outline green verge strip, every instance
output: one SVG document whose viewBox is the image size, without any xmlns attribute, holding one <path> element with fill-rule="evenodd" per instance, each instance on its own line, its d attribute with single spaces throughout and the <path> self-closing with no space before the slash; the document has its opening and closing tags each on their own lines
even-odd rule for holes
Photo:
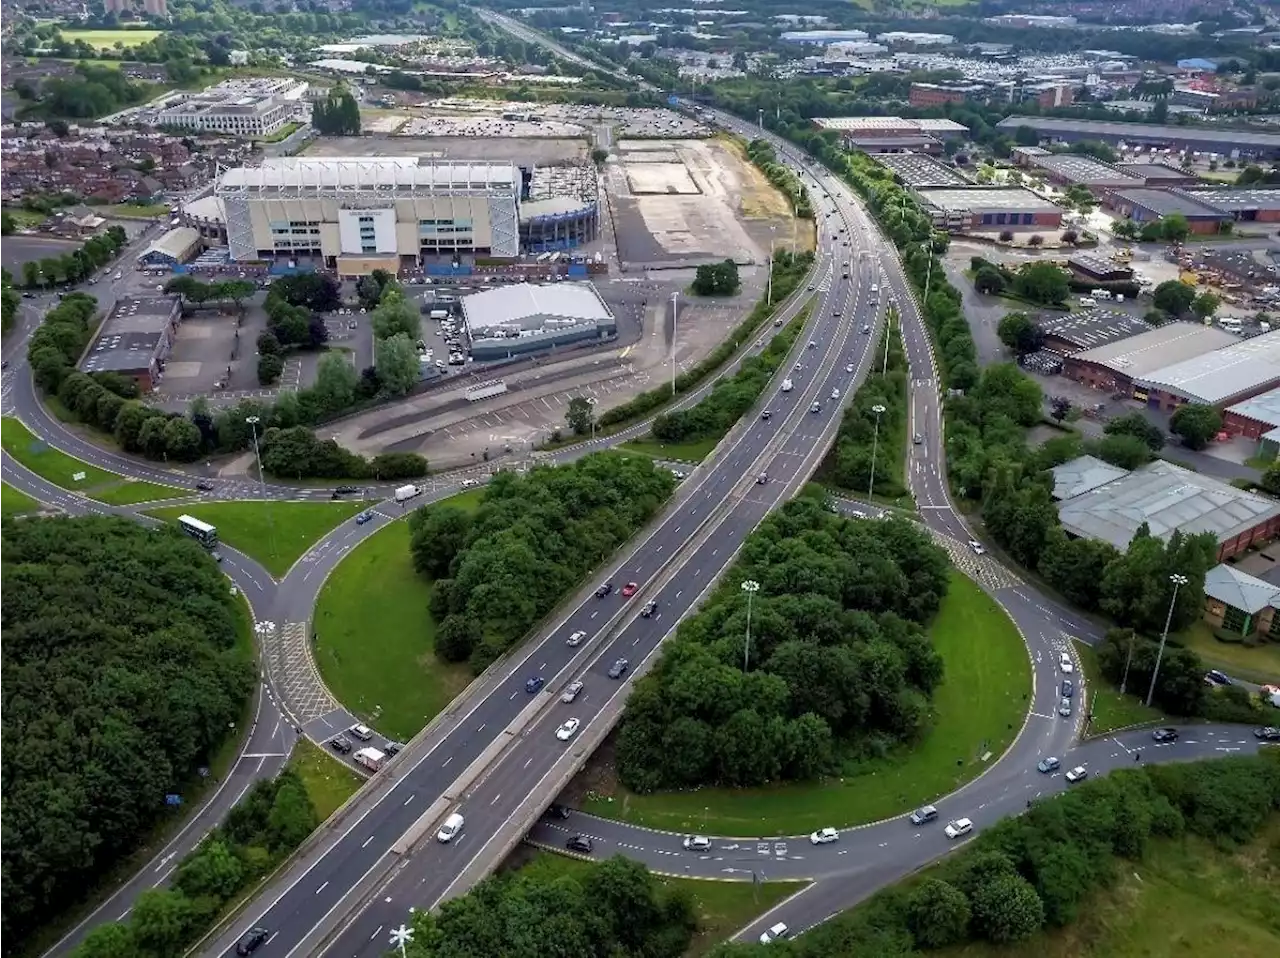
<svg viewBox="0 0 1280 958">
<path fill-rule="evenodd" d="M 865 762 L 840 779 L 759 789 L 706 788 L 693 791 L 636 795 L 617 786 L 614 793 L 594 792 L 584 802 L 584 811 L 667 831 L 735 835 L 795 834 L 828 826 L 845 827 L 886 819 L 943 796 L 978 776 L 1005 751 L 1023 724 L 1031 687 L 1030 665 L 1021 635 L 1000 607 L 972 581 L 957 572 L 952 572 L 947 596 L 929 629 L 932 644 L 944 661 L 944 682 L 933 692 L 930 728 L 919 743 L 879 760 Z"/>
<path fill-rule="evenodd" d="M 1139 689 L 1136 681 L 1132 682 L 1124 695 L 1103 675 L 1094 649 L 1081 643 L 1075 643 L 1074 650 L 1086 677 L 1090 719 L 1087 728 L 1087 734 L 1091 736 L 1102 735 L 1116 730 L 1133 726 L 1160 722 L 1167 717 L 1159 709 L 1147 707 L 1137 693 L 1145 692 L 1145 688 Z"/>
<path fill-rule="evenodd" d="M 7 484 L 0 485 L 0 517 L 9 518 L 14 516 L 37 513 L 42 508 L 40 502 Z"/>
</svg>

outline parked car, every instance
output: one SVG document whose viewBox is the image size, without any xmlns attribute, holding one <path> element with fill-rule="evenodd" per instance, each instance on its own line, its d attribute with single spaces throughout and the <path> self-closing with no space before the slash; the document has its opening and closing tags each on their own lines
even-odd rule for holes
<svg viewBox="0 0 1280 958">
<path fill-rule="evenodd" d="M 371 728 L 362 724 L 356 724 L 347 729 L 347 734 L 362 741 L 369 741 L 373 736 L 373 732 Z"/>
<path fill-rule="evenodd" d="M 526 692 L 530 694 L 535 694 L 542 688 L 545 683 L 544 678 L 540 675 L 530 677 L 526 680 L 525 687 Z"/>
<path fill-rule="evenodd" d="M 571 718 L 562 723 L 556 732 L 556 738 L 561 741 L 569 741 L 577 732 L 581 724 L 579 718 Z"/>
<path fill-rule="evenodd" d="M 351 741 L 344 736 L 339 735 L 329 741 L 330 748 L 342 754 L 349 754 L 353 747 Z"/>
<path fill-rule="evenodd" d="M 684 838 L 682 844 L 685 849 L 690 851 L 701 852 L 709 851 L 712 847 L 712 843 L 710 838 L 704 836 L 692 835 Z"/>
<path fill-rule="evenodd" d="M 585 631 L 579 630 L 573 632 L 566 641 L 566 644 L 570 647 L 578 647 L 586 637 Z"/>
<path fill-rule="evenodd" d="M 954 839 L 970 833 L 973 829 L 973 825 L 972 821 L 966 818 L 961 818 L 953 821 L 947 824 L 944 830 L 945 835 L 950 839 Z"/>
<path fill-rule="evenodd" d="M 1173 728 L 1159 728 L 1152 731 L 1152 739 L 1156 742 L 1174 742 L 1178 740 L 1179 736 L 1178 730 Z"/>
<path fill-rule="evenodd" d="M 938 810 L 933 805 L 929 805 L 916 809 L 910 816 L 910 822 L 914 825 L 920 825 L 925 824 L 934 820 L 938 817 Z"/>
<path fill-rule="evenodd" d="M 566 840 L 566 847 L 568 850 L 586 854 L 590 854 L 593 850 L 593 844 L 590 838 L 584 835 L 575 835 Z"/>
<path fill-rule="evenodd" d="M 561 703 L 572 703 L 581 692 L 584 687 L 584 683 L 580 681 L 576 681 L 569 684 L 565 689 L 561 697 Z"/>
<path fill-rule="evenodd" d="M 1042 773 L 1050 773 L 1056 770 L 1060 767 L 1060 762 L 1058 758 L 1054 757 L 1047 757 L 1038 763 L 1037 770 Z"/>
<path fill-rule="evenodd" d="M 382 750 L 389 757 L 396 755 L 403 750 L 403 744 L 399 742 L 390 741 L 385 744 Z"/>
<path fill-rule="evenodd" d="M 1066 773 L 1065 778 L 1068 783 L 1076 783 L 1082 781 L 1087 778 L 1088 772 L 1086 768 L 1082 766 L 1078 766 Z"/>
<path fill-rule="evenodd" d="M 629 668 L 629 663 L 627 659 L 623 658 L 618 658 L 609 669 L 607 673 L 608 677 L 612 679 L 619 679 L 623 677 Z"/>
<path fill-rule="evenodd" d="M 835 842 L 839 840 L 839 833 L 834 827 L 827 827 L 814 832 L 810 836 L 810 840 L 811 844 L 816 845 L 826 844 Z"/>
</svg>

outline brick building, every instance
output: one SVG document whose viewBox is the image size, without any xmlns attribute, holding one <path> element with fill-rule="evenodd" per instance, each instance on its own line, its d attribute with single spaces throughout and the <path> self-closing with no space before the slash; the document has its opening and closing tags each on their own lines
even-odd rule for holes
<svg viewBox="0 0 1280 958">
<path fill-rule="evenodd" d="M 1115 342 L 1069 355 L 1064 361 L 1063 373 L 1076 381 L 1103 391 L 1133 395 L 1134 381 L 1151 372 L 1159 370 L 1174 362 L 1201 356 L 1239 341 L 1237 337 L 1222 330 L 1193 323 L 1173 322 Z"/>
<path fill-rule="evenodd" d="M 915 191 L 938 228 L 959 232 L 1048 231 L 1058 229 L 1061 225 L 1063 210 L 1029 190 L 1021 188 L 997 187 L 946 187 L 942 188 L 922 188 Z"/>
<path fill-rule="evenodd" d="M 162 378 L 164 364 L 171 350 L 174 337 L 180 321 L 180 308 L 177 296 L 118 300 L 80 361 L 80 370 L 87 373 L 110 371 L 134 378 L 145 393 L 151 391 Z"/>
<path fill-rule="evenodd" d="M 1280 330 L 1241 341 L 1237 339 L 1231 344 L 1211 352 L 1172 363 L 1133 379 L 1133 397 L 1153 408 L 1170 412 L 1185 404 L 1192 403 L 1224 407 L 1262 394 L 1280 385 Z"/>
</svg>

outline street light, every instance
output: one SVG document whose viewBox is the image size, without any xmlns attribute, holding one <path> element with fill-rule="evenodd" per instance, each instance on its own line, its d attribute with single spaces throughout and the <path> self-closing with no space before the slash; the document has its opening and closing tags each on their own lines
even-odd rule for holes
<svg viewBox="0 0 1280 958">
<path fill-rule="evenodd" d="M 672 292 L 672 337 L 670 350 L 671 368 L 671 392 L 673 399 L 676 394 L 676 340 L 678 325 L 678 301 L 679 291 Z"/>
<path fill-rule="evenodd" d="M 768 265 L 767 300 L 768 305 L 772 305 L 772 284 L 773 264 L 775 248 L 775 231 L 776 227 L 770 225 L 770 251 Z"/>
<path fill-rule="evenodd" d="M 877 404 L 872 407 L 872 412 L 876 415 L 873 437 L 873 453 L 871 459 L 871 463 L 868 496 L 872 497 L 874 489 L 874 476 L 875 462 L 878 444 L 878 428 L 881 415 L 886 411 L 886 407 L 881 404 Z"/>
<path fill-rule="evenodd" d="M 746 635 L 744 645 L 744 674 L 748 672 L 749 666 L 750 642 L 750 630 L 752 603 L 753 596 L 760 590 L 760 584 L 754 580 L 746 580 L 741 585 L 741 590 L 747 594 L 747 606 Z"/>
<path fill-rule="evenodd" d="M 265 480 L 261 461 L 256 427 L 260 422 L 260 416 L 247 416 L 245 422 L 250 425 L 261 492 L 264 503 L 268 498 L 265 487 Z M 276 554 L 274 534 L 274 524 L 271 510 L 268 505 L 265 510 L 268 519 L 269 533 L 273 558 Z"/>
<path fill-rule="evenodd" d="M 1169 576 L 1169 580 L 1173 585 L 1173 591 L 1158 651 L 1156 663 L 1153 672 L 1145 704 L 1149 709 L 1151 707 L 1161 662 L 1169 631 L 1179 588 L 1189 582 L 1188 577 L 1176 573 Z"/>
<path fill-rule="evenodd" d="M 399 947 L 402 957 L 405 958 L 407 943 L 413 940 L 414 933 L 412 929 L 403 925 L 391 930 L 390 935 L 390 945 Z"/>
</svg>

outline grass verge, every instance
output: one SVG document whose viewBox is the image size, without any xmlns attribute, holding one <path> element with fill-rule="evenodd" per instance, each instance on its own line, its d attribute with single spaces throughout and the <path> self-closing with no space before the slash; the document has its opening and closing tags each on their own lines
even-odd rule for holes
<svg viewBox="0 0 1280 958">
<path fill-rule="evenodd" d="M 406 742 L 424 727 L 473 680 L 467 663 L 445 664 L 434 653 L 436 624 L 429 610 L 431 583 L 412 568 L 408 522 L 391 523 L 359 545 L 334 569 L 323 586 L 315 608 L 316 662 L 324 682 L 339 701 L 358 715 L 376 721 L 378 730 Z M 452 504 L 474 508 L 480 502 L 480 492 L 469 492 L 450 498 Z"/>
<path fill-rule="evenodd" d="M 1102 675 L 1094 648 L 1075 642 L 1074 651 L 1086 677 L 1090 709 L 1093 717 L 1088 726 L 1088 735 L 1101 735 L 1118 729 L 1137 725 L 1160 722 L 1167 717 L 1159 709 L 1147 707 L 1137 693 L 1146 691 L 1131 684 L 1124 695 Z"/>
<path fill-rule="evenodd" d="M 113 48 L 118 41 L 125 47 L 140 45 L 163 35 L 164 31 L 144 29 L 87 29 L 85 30 L 61 30 L 62 36 L 69 41 L 81 40 L 91 47 L 98 50 Z"/>
<path fill-rule="evenodd" d="M 933 696 L 930 729 L 914 748 L 847 769 L 842 777 L 819 782 L 760 789 L 705 789 L 689 792 L 634 795 L 615 785 L 588 795 L 582 806 L 586 811 L 659 829 L 725 835 L 795 834 L 828 826 L 845 827 L 884 819 L 939 798 L 978 776 L 1010 744 L 1023 723 L 1031 688 L 1030 665 L 1021 635 L 997 604 L 970 580 L 953 571 L 947 597 L 928 632 L 945 665 L 945 678 Z"/>
<path fill-rule="evenodd" d="M 722 437 L 709 437 L 691 442 L 665 444 L 651 437 L 647 437 L 621 444 L 620 449 L 648 456 L 657 460 L 663 460 L 687 462 L 700 462 L 712 452 Z"/>
<path fill-rule="evenodd" d="M 1196 652 L 1208 667 L 1221 669 L 1231 675 L 1260 684 L 1280 684 L 1280 643 L 1266 641 L 1254 644 L 1222 642 L 1215 637 L 1211 628 L 1204 622 L 1198 621 L 1190 628 L 1177 636 L 1177 643 Z"/>
<path fill-rule="evenodd" d="M 679 878 L 659 877 L 664 885 L 685 891 L 693 901 L 698 927 L 684 958 L 699 958 L 782 900 L 802 890 L 807 882 L 768 882 L 755 886 L 748 882 L 726 882 Z M 562 876 L 579 874 L 591 868 L 590 863 L 542 850 L 528 850 L 531 854 L 517 867 L 522 875 L 549 882 Z"/>
<path fill-rule="evenodd" d="M 363 780 L 355 771 L 346 766 L 304 737 L 298 738 L 287 766 L 300 775 L 316 812 L 318 821 L 324 822 L 363 785 Z"/>
<path fill-rule="evenodd" d="M 148 510 L 148 514 L 165 521 L 173 521 L 187 513 L 217 527 L 219 540 L 257 560 L 275 577 L 282 577 L 311 546 L 339 524 L 367 507 L 363 502 L 286 502 L 240 501 L 236 502 L 205 502 Z"/>
<path fill-rule="evenodd" d="M 105 217 L 110 217 L 132 219 L 150 219 L 164 217 L 169 215 L 169 207 L 162 204 L 126 204 L 112 204 L 97 208 L 96 212 Z"/>
<path fill-rule="evenodd" d="M 7 484 L 2 484 L 0 488 L 0 516 L 5 518 L 38 512 L 41 507 L 40 502 Z"/>
</svg>

